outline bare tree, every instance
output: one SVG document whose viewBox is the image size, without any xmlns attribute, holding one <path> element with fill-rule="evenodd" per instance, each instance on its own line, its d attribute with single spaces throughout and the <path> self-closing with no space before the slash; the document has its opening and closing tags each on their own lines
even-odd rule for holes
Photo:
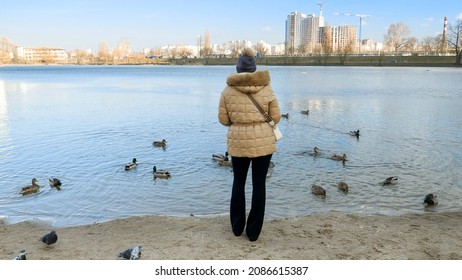
<svg viewBox="0 0 462 280">
<path fill-rule="evenodd" d="M 458 19 L 454 25 L 450 24 L 448 26 L 448 32 L 447 41 L 449 48 L 451 48 L 455 51 L 456 57 L 456 65 L 461 65 L 462 49 L 462 20 Z"/>
<path fill-rule="evenodd" d="M 405 48 L 408 43 L 409 39 L 409 36 L 411 32 L 409 28 L 402 22 L 397 22 L 399 23 L 393 24 L 388 28 L 388 31 L 384 38 L 385 45 L 391 50 L 395 52 L 398 52 Z"/>
<path fill-rule="evenodd" d="M 210 56 L 212 53 L 211 41 L 209 32 L 207 31 L 205 32 L 204 43 L 204 47 L 202 51 L 202 55 L 205 56 Z"/>
<path fill-rule="evenodd" d="M 326 66 L 328 57 L 333 53 L 333 46 L 332 29 L 330 25 L 328 24 L 327 23 L 323 29 L 323 30 L 321 46 L 324 57 L 324 63 Z"/>
<path fill-rule="evenodd" d="M 192 56 L 192 51 L 186 47 L 184 46 L 179 46 L 175 48 L 177 56 L 183 58 L 187 58 Z"/>
<path fill-rule="evenodd" d="M 127 38 L 122 38 L 119 42 L 117 47 L 115 51 L 115 55 L 120 59 L 128 59 L 129 55 L 130 57 L 131 51 L 130 43 Z"/>
<path fill-rule="evenodd" d="M 107 42 L 103 41 L 99 44 L 98 57 L 99 59 L 102 63 L 107 64 L 110 59 L 110 52 L 109 47 Z"/>
<path fill-rule="evenodd" d="M 14 45 L 9 39 L 5 37 L 1 37 L 0 40 L 0 63 L 4 62 L 3 63 L 11 61 L 14 47 Z"/>
<path fill-rule="evenodd" d="M 422 50 L 427 53 L 433 53 L 437 51 L 436 37 L 431 36 L 427 36 L 423 38 L 421 42 Z"/>
<path fill-rule="evenodd" d="M 417 48 L 419 43 L 417 38 L 415 37 L 409 37 L 406 41 L 406 43 L 404 47 L 405 50 L 410 51 L 415 51 Z"/>
<path fill-rule="evenodd" d="M 345 45 L 341 46 L 339 50 L 338 51 L 340 62 L 341 65 L 345 65 L 346 60 L 347 56 L 353 52 L 355 48 L 355 41 L 356 40 L 352 39 Z"/>
<path fill-rule="evenodd" d="M 85 64 L 85 60 L 88 56 L 87 52 L 83 50 L 76 50 L 75 53 L 76 59 L 76 63 L 80 65 L 81 64 Z"/>
<path fill-rule="evenodd" d="M 267 45 L 263 42 L 261 41 L 257 43 L 255 48 L 258 53 L 260 53 L 261 56 L 263 56 L 267 55 L 268 51 Z"/>
</svg>

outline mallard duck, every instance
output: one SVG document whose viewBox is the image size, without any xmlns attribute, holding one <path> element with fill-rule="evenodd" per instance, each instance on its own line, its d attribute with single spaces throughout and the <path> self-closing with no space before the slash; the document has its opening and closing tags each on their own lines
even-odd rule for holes
<svg viewBox="0 0 462 280">
<path fill-rule="evenodd" d="M 166 179 L 170 178 L 171 175 L 170 174 L 168 171 L 158 170 L 157 169 L 155 165 L 153 168 L 153 172 L 154 178 L 157 178 Z"/>
<path fill-rule="evenodd" d="M 348 133 L 352 136 L 359 137 L 360 135 L 360 130 L 358 129 L 359 130 L 351 131 Z"/>
<path fill-rule="evenodd" d="M 302 110 L 301 113 L 302 114 L 308 115 L 310 111 L 308 110 Z"/>
<path fill-rule="evenodd" d="M 227 166 L 231 167 L 232 165 L 232 161 L 228 160 L 227 161 L 223 160 L 224 161 L 217 161 L 220 166 Z"/>
<path fill-rule="evenodd" d="M 40 186 L 38 184 L 38 180 L 35 178 L 32 179 L 32 184 L 24 187 L 21 189 L 20 194 L 24 195 L 33 194 L 31 193 L 36 193 L 40 188 Z"/>
<path fill-rule="evenodd" d="M 316 156 L 320 154 L 320 150 L 319 148 L 315 146 L 313 149 L 313 151 L 310 151 L 309 154 L 311 156 Z"/>
<path fill-rule="evenodd" d="M 313 184 L 311 188 L 311 192 L 316 195 L 324 197 L 326 196 L 326 192 L 325 189 L 320 186 Z"/>
<path fill-rule="evenodd" d="M 153 145 L 157 147 L 161 147 L 165 148 L 167 144 L 167 142 L 164 138 L 162 141 L 155 141 L 154 140 Z"/>
<path fill-rule="evenodd" d="M 438 203 L 437 195 L 431 193 L 427 195 L 426 196 L 424 200 L 424 206 L 427 207 L 437 205 Z"/>
<path fill-rule="evenodd" d="M 343 161 L 343 162 L 347 161 L 347 157 L 346 154 L 340 155 L 335 154 L 330 158 L 333 160 L 339 161 Z"/>
<path fill-rule="evenodd" d="M 288 119 L 289 117 L 289 113 L 285 113 L 287 114 L 281 114 L 281 117 L 284 118 Z"/>
<path fill-rule="evenodd" d="M 61 190 L 61 186 L 62 184 L 60 180 L 58 178 L 50 177 L 49 179 L 49 183 L 50 187 L 55 188 L 58 190 Z"/>
<path fill-rule="evenodd" d="M 384 185 L 393 185 L 398 183 L 399 179 L 398 177 L 394 176 L 390 177 L 389 177 L 384 180 L 382 184 L 382 185 L 386 186 Z"/>
<path fill-rule="evenodd" d="M 337 184 L 338 189 L 345 193 L 347 193 L 349 191 L 349 187 L 348 184 L 342 181 Z"/>
<path fill-rule="evenodd" d="M 129 170 L 133 169 L 137 167 L 137 159 L 135 158 L 133 158 L 132 162 L 129 163 L 125 165 L 125 170 Z"/>
<path fill-rule="evenodd" d="M 227 161 L 229 160 L 228 156 L 229 156 L 228 152 L 226 151 L 224 155 L 216 154 L 212 154 L 212 159 L 216 161 Z"/>
</svg>

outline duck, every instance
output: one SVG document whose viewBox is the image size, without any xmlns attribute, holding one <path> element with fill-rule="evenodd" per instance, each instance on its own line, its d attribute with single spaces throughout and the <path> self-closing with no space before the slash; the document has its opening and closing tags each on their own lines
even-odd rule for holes
<svg viewBox="0 0 462 280">
<path fill-rule="evenodd" d="M 347 193 L 349 191 L 349 187 L 348 184 L 342 181 L 337 184 L 338 189 L 345 193 Z"/>
<path fill-rule="evenodd" d="M 395 176 L 393 176 L 386 178 L 382 183 L 382 185 L 393 185 L 398 183 L 399 179 L 399 178 Z"/>
<path fill-rule="evenodd" d="M 228 156 L 229 156 L 228 152 L 226 151 L 224 155 L 218 154 L 212 154 L 212 159 L 216 161 L 227 161 L 229 160 Z"/>
<path fill-rule="evenodd" d="M 339 161 L 343 161 L 343 162 L 347 161 L 347 157 L 346 154 L 340 155 L 335 154 L 330 158 L 333 160 Z"/>
<path fill-rule="evenodd" d="M 131 160 L 133 161 L 125 165 L 125 170 L 130 170 L 136 168 L 138 164 L 137 165 L 137 160 L 138 159 L 134 158 Z"/>
<path fill-rule="evenodd" d="M 316 195 L 324 197 L 326 196 L 326 192 L 325 189 L 320 186 L 319 186 L 315 184 L 313 184 L 311 188 L 311 192 Z"/>
<path fill-rule="evenodd" d="M 58 178 L 50 177 L 49 180 L 50 187 L 55 188 L 58 190 L 61 190 L 61 186 L 62 184 L 60 180 Z"/>
<path fill-rule="evenodd" d="M 320 154 L 320 150 L 319 148 L 315 146 L 313 149 L 313 151 L 309 152 L 309 155 L 312 156 L 316 156 Z"/>
<path fill-rule="evenodd" d="M 287 119 L 289 118 L 289 113 L 285 113 L 287 114 L 281 114 L 281 117 Z"/>
<path fill-rule="evenodd" d="M 38 184 L 38 180 L 35 178 L 33 178 L 31 184 L 31 185 L 26 186 L 21 189 L 20 194 L 25 195 L 26 195 L 38 192 L 38 191 L 40 188 L 40 186 Z"/>
<path fill-rule="evenodd" d="M 157 147 L 161 147 L 165 148 L 167 144 L 167 142 L 164 138 L 162 141 L 155 141 L 154 140 L 153 145 Z"/>
<path fill-rule="evenodd" d="M 155 179 L 157 178 L 166 179 L 170 178 L 171 175 L 170 174 L 168 171 L 159 170 L 158 171 L 156 166 L 153 166 L 153 174 Z"/>
<path fill-rule="evenodd" d="M 424 200 L 424 206 L 427 207 L 437 205 L 438 203 L 437 195 L 431 193 L 427 195 L 426 196 Z"/>
<path fill-rule="evenodd" d="M 232 165 L 232 161 L 228 160 L 224 160 L 220 161 L 217 161 L 220 166 L 227 166 L 231 167 Z"/>
<path fill-rule="evenodd" d="M 351 131 L 348 133 L 352 136 L 358 137 L 359 139 L 360 134 L 360 130 L 359 129 L 357 130 Z"/>
<path fill-rule="evenodd" d="M 308 109 L 306 110 L 302 110 L 301 113 L 302 114 L 308 115 L 310 111 Z"/>
</svg>

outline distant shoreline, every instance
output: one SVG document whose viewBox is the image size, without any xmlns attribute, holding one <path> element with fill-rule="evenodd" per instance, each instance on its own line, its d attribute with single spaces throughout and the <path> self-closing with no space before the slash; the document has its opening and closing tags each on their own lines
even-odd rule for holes
<svg viewBox="0 0 462 280">
<path fill-rule="evenodd" d="M 461 67 L 461 65 L 456 65 L 455 60 L 455 56 L 404 56 L 400 55 L 392 56 L 372 56 L 368 55 L 360 56 L 342 56 L 336 55 L 326 56 L 308 55 L 306 56 L 269 56 L 257 57 L 257 65 L 274 66 L 347 66 L 390 67 Z M 168 58 L 150 59 L 145 59 L 141 61 L 135 61 L 129 62 L 125 61 L 106 63 L 22 63 L 0 64 L 0 66 L 29 65 L 92 65 L 96 66 L 123 65 L 198 65 L 202 66 L 235 65 L 237 59 L 233 57 L 204 57 L 202 58 L 180 58 L 172 59 Z"/>
<path fill-rule="evenodd" d="M 455 56 L 348 56 L 344 57 L 336 56 L 277 56 L 272 57 L 257 57 L 257 65 L 278 66 L 390 66 L 397 67 L 402 66 L 406 67 L 410 66 L 429 67 L 461 67 L 455 64 Z M 204 58 L 186 59 L 177 59 L 171 60 L 171 63 L 175 65 L 234 65 L 236 62 L 236 58 Z"/>
</svg>

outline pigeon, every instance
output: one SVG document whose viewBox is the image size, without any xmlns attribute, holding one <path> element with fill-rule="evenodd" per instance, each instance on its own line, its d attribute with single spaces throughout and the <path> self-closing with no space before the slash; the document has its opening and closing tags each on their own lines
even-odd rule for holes
<svg viewBox="0 0 462 280">
<path fill-rule="evenodd" d="M 51 232 L 45 235 L 41 238 L 41 241 L 47 245 L 50 245 L 56 243 L 58 239 L 58 237 L 55 231 L 51 231 Z"/>
<path fill-rule="evenodd" d="M 26 260 L 26 252 L 25 250 L 21 250 L 19 253 L 13 260 Z"/>
<path fill-rule="evenodd" d="M 132 248 L 130 248 L 128 249 L 120 253 L 119 252 L 119 257 L 122 257 L 129 260 L 137 260 L 141 258 L 142 246 L 136 246 Z"/>
</svg>

